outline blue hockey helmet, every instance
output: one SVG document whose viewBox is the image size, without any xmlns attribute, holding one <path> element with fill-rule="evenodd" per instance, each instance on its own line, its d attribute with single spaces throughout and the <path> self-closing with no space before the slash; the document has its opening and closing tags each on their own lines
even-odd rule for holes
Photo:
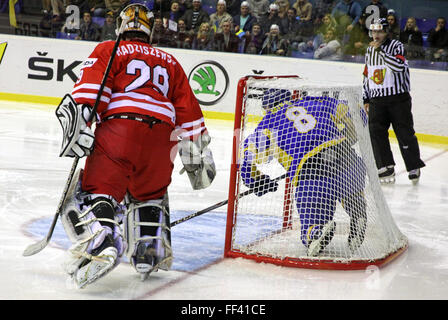
<svg viewBox="0 0 448 320">
<path fill-rule="evenodd" d="M 290 101 L 292 96 L 290 90 L 285 89 L 281 89 L 269 88 L 271 89 L 266 89 L 263 94 L 262 101 L 262 107 L 266 110 L 270 109 L 271 108 L 277 106 L 277 105 L 286 101 Z"/>
</svg>

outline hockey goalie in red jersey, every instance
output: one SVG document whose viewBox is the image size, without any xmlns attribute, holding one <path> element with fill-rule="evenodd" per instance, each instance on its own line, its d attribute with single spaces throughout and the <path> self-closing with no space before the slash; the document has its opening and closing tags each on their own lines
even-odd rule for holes
<svg viewBox="0 0 448 320">
<path fill-rule="evenodd" d="M 149 44 L 154 16 L 144 5 L 132 4 L 122 10 L 117 26 L 125 19 L 122 39 L 117 48 L 96 112 L 96 128 L 93 133 L 87 120 L 99 93 L 104 74 L 115 45 L 115 41 L 107 41 L 99 44 L 84 63 L 72 93 L 80 124 L 73 130 L 65 130 L 63 124 L 75 120 L 67 120 L 68 111 L 56 113 L 64 130 L 63 156 L 87 156 L 84 170 L 79 170 L 65 202 L 61 218 L 66 231 L 74 245 L 70 248 L 71 257 L 66 267 L 67 271 L 78 287 L 82 287 L 105 275 L 117 265 L 122 254 L 126 254 L 134 267 L 144 280 L 152 271 L 160 269 L 169 270 L 172 263 L 169 212 L 167 189 L 170 183 L 176 147 L 194 190 L 210 186 L 216 173 L 212 155 L 208 147 L 210 140 L 204 121 L 203 114 L 180 64 L 172 55 L 153 47 Z M 65 131 L 75 131 L 72 135 Z"/>
</svg>

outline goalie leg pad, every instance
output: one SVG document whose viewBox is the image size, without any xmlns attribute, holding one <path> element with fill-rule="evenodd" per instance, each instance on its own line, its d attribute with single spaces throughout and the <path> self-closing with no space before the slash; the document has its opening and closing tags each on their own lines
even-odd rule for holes
<svg viewBox="0 0 448 320">
<path fill-rule="evenodd" d="M 172 255 L 169 211 L 167 194 L 162 199 L 145 201 L 146 202 L 129 201 L 125 222 L 125 234 L 128 249 L 126 254 L 137 272 L 142 273 L 147 273 L 161 269 L 168 271 L 171 267 L 173 258 Z"/>
<path fill-rule="evenodd" d="M 81 182 L 82 172 L 80 169 L 75 175 L 61 210 L 61 220 L 64 228 L 69 238 L 73 244 L 68 251 L 68 258 L 65 264 L 65 269 L 79 289 L 103 276 L 112 270 L 119 262 L 119 258 L 125 250 L 125 245 L 123 241 L 118 223 L 115 219 L 115 215 L 117 206 L 113 199 L 105 195 L 95 195 L 83 193 L 81 189 Z"/>
</svg>

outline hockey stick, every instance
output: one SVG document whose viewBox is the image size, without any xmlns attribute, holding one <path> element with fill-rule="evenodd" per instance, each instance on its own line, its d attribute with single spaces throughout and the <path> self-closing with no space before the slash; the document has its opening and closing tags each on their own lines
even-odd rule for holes
<svg viewBox="0 0 448 320">
<path fill-rule="evenodd" d="M 69 187 L 71 185 L 80 157 L 75 156 L 73 164 L 70 171 L 68 179 L 64 188 L 62 196 L 60 200 L 55 214 L 52 223 L 46 236 L 41 240 L 36 243 L 32 244 L 24 249 L 23 256 L 30 256 L 35 254 L 39 252 L 45 248 L 48 244 L 52 236 L 64 202 L 66 198 Z M 98 93 L 96 100 L 91 113 L 86 123 L 92 122 L 94 116 L 98 107 L 111 67 L 122 36 L 123 31 L 126 25 L 129 20 L 129 16 L 124 16 L 119 30 L 115 44 L 112 50 L 111 56 L 105 71 L 103 77 Z"/>
<path fill-rule="evenodd" d="M 206 213 L 220 207 L 225 205 L 228 204 L 228 200 L 224 200 L 222 201 L 204 209 L 184 217 L 178 220 L 177 220 L 170 224 L 170 227 L 176 226 L 176 225 L 189 220 L 196 217 Z M 255 189 L 250 189 L 243 192 L 238 195 L 238 199 L 253 193 Z M 287 173 L 284 174 L 274 179 L 275 182 L 279 181 L 287 177 Z"/>
</svg>

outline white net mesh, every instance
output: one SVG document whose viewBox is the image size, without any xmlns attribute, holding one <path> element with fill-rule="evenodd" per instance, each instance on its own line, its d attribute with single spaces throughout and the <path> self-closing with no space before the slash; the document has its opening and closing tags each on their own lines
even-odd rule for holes
<svg viewBox="0 0 448 320">
<path fill-rule="evenodd" d="M 269 79 L 248 80 L 244 97 L 241 124 L 237 181 L 235 195 L 251 189 L 255 192 L 235 200 L 231 248 L 234 252 L 280 259 L 286 258 L 310 261 L 372 261 L 384 259 L 407 245 L 407 240 L 395 224 L 381 190 L 371 148 L 366 115 L 361 106 L 361 86 L 331 86 L 314 85 L 296 78 L 275 78 Z"/>
</svg>

